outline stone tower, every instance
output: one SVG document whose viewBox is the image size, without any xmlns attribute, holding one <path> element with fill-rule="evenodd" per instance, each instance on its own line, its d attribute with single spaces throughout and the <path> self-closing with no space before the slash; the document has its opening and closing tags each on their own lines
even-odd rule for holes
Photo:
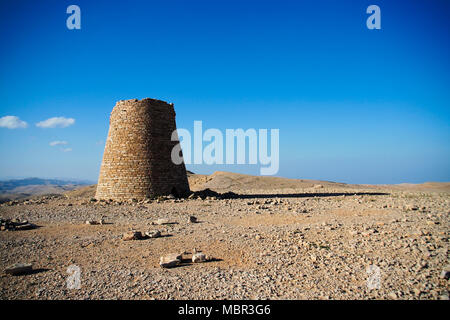
<svg viewBox="0 0 450 320">
<path fill-rule="evenodd" d="M 105 147 L 96 193 L 96 199 L 128 200 L 133 199 L 141 200 L 155 196 L 173 194 L 180 197 L 186 195 L 190 192 L 184 163 L 177 165 L 172 162 L 171 157 L 172 149 L 179 141 L 171 141 L 172 133 L 176 128 L 174 105 L 158 100 L 147 98 L 142 100 L 122 100 L 117 102 L 111 113 L 109 132 Z"/>
</svg>

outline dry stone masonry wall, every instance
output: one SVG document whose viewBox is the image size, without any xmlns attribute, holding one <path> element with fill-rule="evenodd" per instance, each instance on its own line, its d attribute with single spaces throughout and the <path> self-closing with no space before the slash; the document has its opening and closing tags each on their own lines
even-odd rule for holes
<svg viewBox="0 0 450 320">
<path fill-rule="evenodd" d="M 172 149 L 179 141 L 171 141 L 172 133 L 176 128 L 174 105 L 158 100 L 147 98 L 142 100 L 122 100 L 117 102 L 111 113 L 110 120 L 110 126 L 103 157 L 96 193 L 96 199 L 115 200 L 120 201 L 134 199 L 139 200 L 172 193 L 179 196 L 185 196 L 190 192 L 184 163 L 177 165 L 172 162 L 171 157 Z"/>
</svg>

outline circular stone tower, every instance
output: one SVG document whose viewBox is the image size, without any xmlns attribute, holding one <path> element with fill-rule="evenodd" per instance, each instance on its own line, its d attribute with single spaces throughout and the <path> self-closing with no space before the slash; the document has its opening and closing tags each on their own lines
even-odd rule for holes
<svg viewBox="0 0 450 320">
<path fill-rule="evenodd" d="M 122 100 L 117 102 L 111 113 L 109 132 L 105 147 L 95 198 L 107 200 L 111 199 L 120 201 L 134 199 L 140 200 L 156 196 L 172 194 L 179 196 L 185 196 L 190 192 L 184 162 L 178 165 L 172 163 L 171 154 L 173 147 L 180 141 L 171 141 L 172 133 L 176 128 L 174 105 L 158 100 L 148 98 L 141 100 Z"/>
</svg>

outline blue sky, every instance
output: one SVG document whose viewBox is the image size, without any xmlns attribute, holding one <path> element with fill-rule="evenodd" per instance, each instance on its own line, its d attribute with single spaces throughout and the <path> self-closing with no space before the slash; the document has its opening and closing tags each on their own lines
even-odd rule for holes
<svg viewBox="0 0 450 320">
<path fill-rule="evenodd" d="M 0 117 L 15 116 L 28 123 L 28 128 L 11 129 L 0 127 L 0 177 L 64 177 L 97 180 L 108 128 L 109 114 L 117 100 L 150 97 L 175 103 L 178 127 L 192 130 L 194 120 L 203 120 L 203 128 L 276 128 L 280 129 L 280 169 L 277 175 L 292 178 L 319 179 L 353 183 L 389 183 L 437 181 L 450 181 L 450 18 L 450 2 L 446 1 L 176 1 L 0 1 Z M 220 170 L 257 174 L 260 166 L 225 165 L 221 166 L 191 165 L 187 168 L 199 173 L 211 173 Z M 81 7 L 81 30 L 68 30 L 66 9 L 71 3 Z M 371 3 L 381 7 L 381 30 L 368 30 L 366 9 Z M 54 117 L 74 118 L 74 123 L 63 128 L 37 128 L 36 123 Z M 67 141 L 66 145 L 49 146 L 52 141 Z"/>
</svg>

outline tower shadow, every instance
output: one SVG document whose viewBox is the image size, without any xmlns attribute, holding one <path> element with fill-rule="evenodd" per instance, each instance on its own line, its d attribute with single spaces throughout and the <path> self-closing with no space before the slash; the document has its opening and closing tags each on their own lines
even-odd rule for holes
<svg viewBox="0 0 450 320">
<path fill-rule="evenodd" d="M 196 198 L 206 199 L 208 197 L 214 197 L 218 199 L 244 199 L 267 198 L 303 198 L 326 197 L 351 196 L 379 196 L 390 195 L 390 193 L 380 192 L 343 192 L 303 193 L 284 193 L 252 194 L 240 194 L 229 191 L 224 193 L 219 193 L 208 188 L 200 191 L 195 191 L 190 194 Z"/>
</svg>

